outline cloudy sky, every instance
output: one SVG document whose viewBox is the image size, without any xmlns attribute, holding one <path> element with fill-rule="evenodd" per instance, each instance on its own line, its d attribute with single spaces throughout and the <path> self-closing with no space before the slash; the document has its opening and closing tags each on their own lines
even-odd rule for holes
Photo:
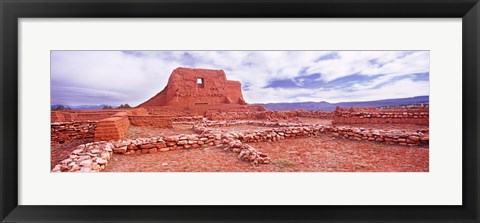
<svg viewBox="0 0 480 223">
<path fill-rule="evenodd" d="M 222 69 L 226 72 L 228 80 L 239 80 L 242 84 L 242 88 L 245 100 L 249 103 L 260 103 L 318 101 L 338 102 L 375 100 L 429 95 L 429 51 L 424 51 L 51 51 L 51 104 L 92 105 L 107 104 L 116 106 L 125 103 L 135 106 L 150 98 L 164 88 L 173 69 L 180 67 Z"/>
</svg>

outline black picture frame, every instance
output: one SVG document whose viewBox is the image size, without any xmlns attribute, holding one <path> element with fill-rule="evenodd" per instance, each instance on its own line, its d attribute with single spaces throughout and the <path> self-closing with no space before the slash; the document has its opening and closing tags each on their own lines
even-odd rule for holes
<svg viewBox="0 0 480 223">
<path fill-rule="evenodd" d="M 116 1 L 96 0 L 0 0 L 1 32 L 0 119 L 0 220 L 4 222 L 188 222 L 334 222 L 479 222 L 479 162 L 479 100 L 480 6 L 477 0 L 296 0 L 196 0 L 122 0 Z M 383 18 L 462 18 L 462 41 L 463 72 L 462 76 L 463 174 L 462 179 L 463 205 L 459 206 L 261 206 L 41 206 L 18 205 L 18 104 L 18 18 L 74 18 L 76 17 L 95 18 L 169 17 L 201 17 L 224 18 L 230 17 L 269 18 L 319 17 L 350 18 L 360 17 Z"/>
</svg>

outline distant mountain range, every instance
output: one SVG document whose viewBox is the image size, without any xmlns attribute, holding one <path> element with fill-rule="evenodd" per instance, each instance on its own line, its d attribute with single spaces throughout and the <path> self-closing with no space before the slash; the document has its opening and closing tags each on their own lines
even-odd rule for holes
<svg viewBox="0 0 480 223">
<path fill-rule="evenodd" d="M 402 105 L 420 103 L 425 102 L 429 102 L 429 96 L 417 96 L 417 97 L 394 99 L 390 99 L 371 101 L 349 102 L 331 103 L 323 101 L 319 102 L 306 102 L 284 103 L 277 103 L 255 104 L 263 106 L 269 110 L 275 111 L 284 110 L 318 110 L 333 111 L 337 106 L 344 107 L 368 107 L 391 106 Z M 75 105 L 77 106 L 63 105 L 74 110 L 95 110 L 102 109 L 104 105 Z M 58 106 L 58 105 L 51 105 L 52 110 Z"/>
<path fill-rule="evenodd" d="M 418 96 L 416 97 L 406 98 L 378 100 L 372 101 L 349 102 L 331 103 L 323 101 L 319 102 L 306 102 L 284 103 L 275 103 L 257 104 L 265 107 L 266 109 L 274 111 L 287 110 L 316 110 L 333 111 L 338 106 L 345 108 L 348 107 L 368 107 L 391 106 L 402 105 L 420 103 L 425 102 L 429 102 L 429 96 Z"/>
</svg>

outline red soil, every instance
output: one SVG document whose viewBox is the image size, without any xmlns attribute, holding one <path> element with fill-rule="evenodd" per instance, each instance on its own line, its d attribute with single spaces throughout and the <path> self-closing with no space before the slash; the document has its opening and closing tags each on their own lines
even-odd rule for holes
<svg viewBox="0 0 480 223">
<path fill-rule="evenodd" d="M 410 147 L 340 139 L 334 139 L 325 135 L 313 138 L 284 140 L 279 142 L 257 143 L 250 144 L 258 150 L 269 155 L 273 163 L 255 166 L 250 163 L 241 161 L 234 153 L 220 148 L 206 148 L 161 152 L 154 154 L 132 155 L 115 155 L 109 164 L 105 171 L 118 172 L 429 172 L 429 149 L 421 147 Z"/>
</svg>

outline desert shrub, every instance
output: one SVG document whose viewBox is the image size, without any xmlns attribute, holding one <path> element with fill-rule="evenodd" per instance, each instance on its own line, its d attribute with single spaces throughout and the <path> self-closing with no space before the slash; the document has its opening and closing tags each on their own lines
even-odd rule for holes
<svg viewBox="0 0 480 223">
<path fill-rule="evenodd" d="M 295 165 L 296 164 L 292 161 L 288 160 L 278 160 L 274 162 L 275 166 L 280 167 L 278 168 L 282 168 Z"/>
<path fill-rule="evenodd" d="M 61 105 L 57 105 L 59 106 L 56 106 L 53 110 L 57 111 L 62 110 L 71 110 L 71 108 L 67 106 Z"/>
<path fill-rule="evenodd" d="M 102 109 L 113 109 L 113 107 L 109 105 L 104 105 L 103 104 Z"/>
<path fill-rule="evenodd" d="M 122 109 L 123 108 L 131 108 L 131 106 L 126 103 L 125 104 L 121 104 L 118 108 Z"/>
</svg>

